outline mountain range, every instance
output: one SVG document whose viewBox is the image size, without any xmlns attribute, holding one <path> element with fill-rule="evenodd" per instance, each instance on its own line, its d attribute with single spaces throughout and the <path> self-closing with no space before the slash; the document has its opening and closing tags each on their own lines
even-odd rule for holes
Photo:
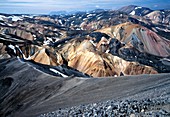
<svg viewBox="0 0 170 117">
<path fill-rule="evenodd" d="M 169 97 L 169 86 L 166 85 L 170 80 L 169 74 L 170 70 L 170 10 L 152 10 L 148 8 L 132 5 L 121 8 L 117 10 L 108 10 L 98 9 L 88 12 L 82 12 L 70 13 L 68 14 L 64 11 L 51 12 L 50 15 L 26 15 L 4 14 L 0 13 L 0 88 L 0 116 L 20 116 L 20 112 L 22 116 L 35 116 L 52 111 L 56 109 L 74 106 L 80 104 L 96 102 L 116 97 L 122 99 L 126 99 L 130 97 L 134 100 L 133 93 L 133 87 L 128 86 L 134 81 L 135 87 L 140 86 L 139 90 L 136 90 L 136 94 L 140 95 L 140 96 L 146 93 L 152 99 L 156 99 L 147 92 L 154 91 L 154 88 L 149 89 L 151 85 L 155 85 L 159 91 L 165 89 L 164 93 L 157 94 L 158 97 L 162 96 L 162 98 Z M 120 88 L 123 93 L 119 96 L 109 94 L 109 91 L 113 89 L 112 93 L 116 92 L 116 88 Z M 94 97 L 84 99 L 82 95 L 86 95 L 93 96 L 90 92 L 94 90 Z M 105 94 L 108 98 L 104 96 L 100 98 L 96 95 L 101 95 L 100 90 L 105 91 Z M 71 103 L 71 99 L 68 100 L 68 105 L 65 101 L 67 96 L 73 99 L 79 99 L 72 101 L 75 103 Z M 122 88 L 112 86 L 119 82 Z M 55 101 L 61 101 L 61 104 L 57 102 L 56 106 L 52 105 Z M 150 78 L 146 79 L 147 83 L 142 80 L 145 76 Z M 125 90 L 125 89 L 129 87 L 129 97 L 128 95 Z M 123 87 L 123 82 L 128 82 L 126 86 L 128 87 Z M 159 86 L 159 80 L 163 84 Z M 77 97 L 72 94 L 77 93 Z M 155 76 L 157 80 L 153 80 Z M 79 90 L 75 88 L 79 86 Z M 145 95 L 142 99 L 146 99 Z M 49 109 L 45 109 L 46 105 Z M 165 105 L 169 104 L 167 101 Z M 111 82 L 117 82 L 112 84 Z M 133 113 L 129 113 L 128 116 Z"/>
</svg>

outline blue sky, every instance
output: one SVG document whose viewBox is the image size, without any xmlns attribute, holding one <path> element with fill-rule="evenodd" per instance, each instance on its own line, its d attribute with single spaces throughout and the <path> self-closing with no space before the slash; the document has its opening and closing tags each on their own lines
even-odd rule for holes
<svg viewBox="0 0 170 117">
<path fill-rule="evenodd" d="M 0 0 L 0 13 L 11 13 L 11 14 L 15 13 L 20 14 L 24 13 L 29 14 L 47 14 L 51 12 L 52 11 L 59 11 L 63 10 L 68 11 L 78 11 L 91 10 L 99 8 L 108 9 L 117 9 L 123 6 L 130 5 L 132 4 L 135 5 L 143 6 L 148 7 L 152 9 L 170 9 L 170 0 Z"/>
</svg>

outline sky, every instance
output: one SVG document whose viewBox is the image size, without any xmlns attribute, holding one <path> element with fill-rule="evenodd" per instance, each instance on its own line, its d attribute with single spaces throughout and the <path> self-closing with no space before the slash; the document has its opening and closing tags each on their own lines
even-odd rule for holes
<svg viewBox="0 0 170 117">
<path fill-rule="evenodd" d="M 124 6 L 131 5 L 136 5 L 141 6 L 148 7 L 152 9 L 170 9 L 170 0 L 0 0 L 0 13 L 17 14 L 48 14 L 53 11 L 87 11 L 97 9 L 99 8 L 104 9 L 111 9 L 115 10 Z"/>
</svg>

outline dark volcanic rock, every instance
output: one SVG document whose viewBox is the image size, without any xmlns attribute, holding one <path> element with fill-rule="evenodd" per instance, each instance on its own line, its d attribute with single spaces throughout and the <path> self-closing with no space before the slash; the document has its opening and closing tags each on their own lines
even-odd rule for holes
<svg viewBox="0 0 170 117">
<path fill-rule="evenodd" d="M 94 103 L 86 105 L 82 105 L 64 109 L 61 109 L 56 111 L 50 112 L 46 114 L 42 114 L 39 116 L 37 117 L 50 117 L 67 116 L 81 116 L 92 117 L 90 116 L 96 117 L 121 116 L 127 116 L 131 117 L 136 116 L 162 116 L 166 117 L 170 116 L 170 109 L 164 107 L 162 106 L 169 106 L 170 104 L 169 99 L 160 99 L 154 100 L 146 99 L 141 101 L 133 100 L 128 100 L 118 101 L 110 100 L 105 102 L 99 103 Z M 155 109 L 154 111 L 150 111 L 150 108 L 154 108 L 159 107 L 160 104 L 162 107 L 163 108 Z M 147 104 L 147 110 L 146 107 L 145 107 Z"/>
<path fill-rule="evenodd" d="M 54 77 L 54 75 L 49 75 L 49 73 L 45 72 L 45 66 L 43 70 L 38 67 L 44 67 L 38 64 L 34 66 L 34 63 L 27 62 L 23 62 L 18 59 L 8 59 L 6 60 L 0 60 L 0 64 L 1 68 L 4 67 L 0 71 L 0 114 L 2 117 L 9 116 L 17 117 L 20 116 L 29 117 L 41 115 L 43 113 L 51 112 L 60 109 L 60 111 L 56 113 L 59 114 L 69 113 L 72 115 L 80 115 L 89 116 L 95 114 L 103 116 L 111 114 L 121 115 L 135 113 L 133 114 L 137 114 L 142 111 L 147 112 L 157 113 L 160 110 L 156 111 L 151 108 L 160 104 L 161 108 L 160 113 L 167 115 L 170 111 L 163 107 L 168 107 L 169 101 L 166 100 L 170 93 L 169 84 L 170 80 L 169 74 L 149 75 L 131 76 L 127 76 L 120 78 L 100 78 L 102 79 L 94 78 L 88 78 L 90 79 L 70 77 L 64 78 Z M 115 100 L 122 100 L 123 102 L 116 101 L 112 101 L 104 102 L 103 101 L 112 99 Z M 72 107 L 71 111 L 61 109 L 59 108 L 65 108 L 67 107 Z M 82 105 L 79 107 L 73 107 L 71 106 Z M 101 101 L 104 103 L 95 103 Z M 85 105 L 89 103 L 93 103 L 94 104 Z M 129 101 L 124 101 L 124 99 L 127 100 Z M 139 101 L 132 101 L 137 100 Z M 51 113 L 48 114 L 51 115 Z"/>
</svg>

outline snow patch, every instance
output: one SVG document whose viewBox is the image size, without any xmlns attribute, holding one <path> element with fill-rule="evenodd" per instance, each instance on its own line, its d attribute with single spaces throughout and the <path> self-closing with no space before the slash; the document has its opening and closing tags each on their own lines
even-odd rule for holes
<svg viewBox="0 0 170 117">
<path fill-rule="evenodd" d="M 43 41 L 44 44 L 42 45 L 48 45 L 52 42 L 53 42 L 52 38 L 48 37 L 47 38 L 47 39 Z"/>
<path fill-rule="evenodd" d="M 8 23 L 7 25 L 9 26 L 13 26 L 13 25 Z"/>
<path fill-rule="evenodd" d="M 74 21 L 72 21 L 71 24 L 71 26 L 74 25 Z"/>
<path fill-rule="evenodd" d="M 87 20 L 89 18 L 84 18 L 83 21 Z"/>
<path fill-rule="evenodd" d="M 166 22 L 165 21 L 165 18 L 163 18 L 162 23 Z"/>
<path fill-rule="evenodd" d="M 110 52 L 109 48 L 108 51 L 107 49 L 105 53 L 109 53 Z"/>
<path fill-rule="evenodd" d="M 56 47 L 61 47 L 61 44 L 60 44 Z"/>
<path fill-rule="evenodd" d="M 135 15 L 135 11 L 134 10 L 129 14 L 131 15 Z"/>
<path fill-rule="evenodd" d="M 42 45 L 49 45 L 50 43 L 50 41 L 48 40 L 43 42 L 44 44 Z"/>
<path fill-rule="evenodd" d="M 10 16 L 7 18 L 12 18 L 12 22 L 13 21 L 23 20 L 19 17 L 17 16 Z"/>
<path fill-rule="evenodd" d="M 15 47 L 18 48 L 18 49 L 23 56 L 23 57 L 26 61 L 28 58 L 27 59 L 17 44 Z"/>
<path fill-rule="evenodd" d="M 36 35 L 34 33 L 33 36 L 34 37 L 36 38 Z"/>
<path fill-rule="evenodd" d="M 50 72 L 51 71 L 55 73 L 59 74 L 63 77 L 68 77 L 68 76 L 52 68 L 50 68 Z"/>
<path fill-rule="evenodd" d="M 63 25 L 61 18 L 60 20 L 57 21 L 62 25 Z"/>
<path fill-rule="evenodd" d="M 33 34 L 34 40 L 38 39 L 37 38 L 35 34 Z"/>
<path fill-rule="evenodd" d="M 12 49 L 16 55 L 16 51 L 14 46 L 10 44 L 10 45 L 7 46 Z"/>
<path fill-rule="evenodd" d="M 95 16 L 95 14 L 90 14 L 88 15 L 86 16 L 88 17 Z"/>
<path fill-rule="evenodd" d="M 6 25 L 4 23 L 0 23 L 2 25 Z"/>
<path fill-rule="evenodd" d="M 134 9 L 142 9 L 142 7 L 137 7 Z"/>
<path fill-rule="evenodd" d="M 40 31 L 37 31 L 41 34 L 44 34 Z"/>
<path fill-rule="evenodd" d="M 169 62 L 170 62 L 170 59 L 166 58 L 161 59 Z"/>
<path fill-rule="evenodd" d="M 36 15 L 22 15 L 22 17 L 28 18 L 32 18 L 31 19 Z"/>
<path fill-rule="evenodd" d="M 150 60 L 149 62 L 152 63 L 154 62 Z"/>
<path fill-rule="evenodd" d="M 1 15 L 0 14 L 0 19 L 2 22 L 4 18 L 7 18 L 5 16 Z"/>
<path fill-rule="evenodd" d="M 48 29 L 49 28 L 45 26 L 44 29 Z"/>
<path fill-rule="evenodd" d="M 96 19 L 99 20 L 103 17 L 101 16 Z"/>
<path fill-rule="evenodd" d="M 90 43 L 96 47 L 96 43 L 95 45 L 94 41 L 90 40 Z"/>
<path fill-rule="evenodd" d="M 113 36 L 116 37 L 117 36 L 115 31 L 114 33 L 113 31 Z"/>
</svg>

